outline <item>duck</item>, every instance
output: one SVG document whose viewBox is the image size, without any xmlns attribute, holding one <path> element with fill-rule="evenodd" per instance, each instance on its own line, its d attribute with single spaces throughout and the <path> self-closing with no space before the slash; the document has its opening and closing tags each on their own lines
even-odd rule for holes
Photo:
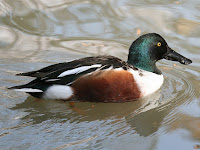
<svg viewBox="0 0 200 150">
<path fill-rule="evenodd" d="M 182 64 L 187 65 L 193 62 L 189 59 L 176 52 L 168 46 L 167 42 L 158 33 L 150 33 L 139 36 L 130 46 L 127 62 L 116 57 L 108 55 L 104 55 L 82 58 L 67 62 L 64 62 L 48 66 L 44 68 L 34 71 L 16 74 L 20 76 L 24 76 L 35 77 L 35 79 L 24 85 L 15 86 L 8 89 L 25 92 L 34 97 L 42 99 L 47 99 L 71 101 L 79 101 L 102 102 L 108 102 L 112 103 L 134 101 L 151 94 L 160 89 L 164 81 L 164 78 L 161 72 L 156 65 L 156 62 L 162 59 L 180 62 Z"/>
</svg>

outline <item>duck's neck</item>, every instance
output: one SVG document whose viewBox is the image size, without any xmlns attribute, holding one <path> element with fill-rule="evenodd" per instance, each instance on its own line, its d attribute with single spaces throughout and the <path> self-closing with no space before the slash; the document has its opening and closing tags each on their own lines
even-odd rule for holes
<svg viewBox="0 0 200 150">
<path fill-rule="evenodd" d="M 150 57 L 148 53 L 147 55 L 147 51 L 146 54 L 142 53 L 144 54 L 140 53 L 134 53 L 138 51 L 132 50 L 129 51 L 128 59 L 127 63 L 128 63 L 134 66 L 135 67 L 148 71 L 153 73 L 160 74 L 158 75 L 162 74 L 160 70 L 158 69 L 156 65 L 156 61 L 152 61 Z M 147 57 L 148 55 L 149 57 Z"/>
</svg>

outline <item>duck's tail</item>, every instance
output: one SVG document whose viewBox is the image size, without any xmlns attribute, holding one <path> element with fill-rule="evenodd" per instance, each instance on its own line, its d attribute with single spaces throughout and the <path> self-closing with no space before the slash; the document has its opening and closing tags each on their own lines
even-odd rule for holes
<svg viewBox="0 0 200 150">
<path fill-rule="evenodd" d="M 23 85 L 15 86 L 8 88 L 9 89 L 15 90 L 16 91 L 31 92 L 43 92 L 43 90 L 39 87 L 38 86 L 38 80 L 36 79 L 28 83 Z"/>
<path fill-rule="evenodd" d="M 26 86 L 28 85 L 21 85 L 19 86 L 9 87 L 8 89 L 14 90 L 17 91 L 21 91 L 29 93 L 32 92 L 43 92 L 43 91 L 39 89 L 37 89 L 31 88 Z"/>
<path fill-rule="evenodd" d="M 27 84 L 16 86 L 11 87 L 7 88 L 15 91 L 19 91 L 28 93 L 33 96 L 39 98 L 41 98 L 42 94 L 43 96 L 44 90 L 41 89 L 46 89 L 45 85 L 41 86 L 40 87 L 37 80 L 38 79 L 34 80 Z"/>
</svg>

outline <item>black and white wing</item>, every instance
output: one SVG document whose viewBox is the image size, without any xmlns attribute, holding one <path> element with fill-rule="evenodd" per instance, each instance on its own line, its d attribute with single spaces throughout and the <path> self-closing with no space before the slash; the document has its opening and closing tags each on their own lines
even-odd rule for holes
<svg viewBox="0 0 200 150">
<path fill-rule="evenodd" d="M 28 72 L 19 74 L 17 75 L 23 76 L 27 76 L 36 77 L 36 79 L 46 83 L 66 85 L 71 83 L 79 77 L 85 74 L 91 73 L 95 71 L 102 70 L 110 69 L 109 70 L 118 68 L 122 68 L 126 70 L 131 67 L 132 68 L 134 67 L 130 65 L 118 58 L 111 56 L 99 56 L 95 57 L 88 57 L 68 62 L 61 63 L 49 66 L 36 71 Z"/>
</svg>

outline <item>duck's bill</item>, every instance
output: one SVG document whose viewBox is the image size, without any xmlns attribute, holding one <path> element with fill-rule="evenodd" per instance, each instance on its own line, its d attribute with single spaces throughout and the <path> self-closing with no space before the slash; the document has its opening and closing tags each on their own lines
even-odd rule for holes
<svg viewBox="0 0 200 150">
<path fill-rule="evenodd" d="M 168 46 L 168 50 L 167 54 L 164 55 L 164 59 L 170 60 L 173 61 L 177 61 L 181 63 L 182 64 L 187 65 L 193 62 L 189 59 L 176 52 L 169 47 Z"/>
</svg>

